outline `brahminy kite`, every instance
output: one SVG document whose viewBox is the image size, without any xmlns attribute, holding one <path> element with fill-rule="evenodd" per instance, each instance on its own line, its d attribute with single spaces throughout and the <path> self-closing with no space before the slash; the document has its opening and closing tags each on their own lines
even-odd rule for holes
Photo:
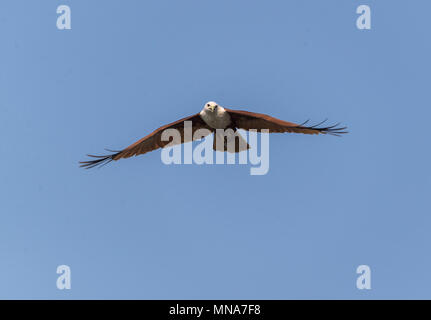
<svg viewBox="0 0 431 320">
<path fill-rule="evenodd" d="M 263 131 L 271 133 L 283 133 L 287 132 L 292 133 L 315 134 L 329 134 L 338 136 L 347 133 L 346 127 L 339 127 L 338 123 L 334 125 L 326 127 L 319 127 L 323 122 L 313 126 L 306 126 L 307 121 L 301 124 L 297 124 L 285 121 L 263 114 L 224 108 L 215 102 L 211 101 L 205 104 L 201 112 L 166 125 L 159 128 L 148 135 L 122 150 L 118 151 L 112 151 L 112 154 L 100 156 L 92 155 L 87 155 L 97 159 L 80 162 L 81 166 L 88 169 L 111 162 L 113 160 L 117 160 L 143 154 L 173 144 L 168 140 L 162 139 L 163 132 L 168 129 L 177 129 L 181 136 L 181 140 L 177 143 L 183 143 L 202 138 L 201 134 L 196 138 L 194 134 L 198 129 L 206 129 L 206 135 L 216 133 L 217 129 L 231 129 L 236 132 L 238 129 L 249 130 Z M 237 142 L 234 150 L 229 150 L 226 141 L 226 136 L 223 137 L 224 141 L 221 145 L 217 144 L 217 134 L 215 134 L 213 146 L 213 150 L 220 151 L 240 152 L 249 148 L 248 142 L 244 142 L 245 148 L 238 147 L 241 143 Z M 185 122 L 191 122 L 192 139 L 185 138 Z M 240 135 L 235 136 L 241 139 Z"/>
</svg>

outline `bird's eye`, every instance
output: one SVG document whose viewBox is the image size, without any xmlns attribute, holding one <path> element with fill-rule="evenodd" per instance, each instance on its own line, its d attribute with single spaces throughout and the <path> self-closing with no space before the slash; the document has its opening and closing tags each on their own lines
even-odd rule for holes
<svg viewBox="0 0 431 320">
<path fill-rule="evenodd" d="M 211 105 L 207 104 L 207 108 L 208 107 Z"/>
</svg>

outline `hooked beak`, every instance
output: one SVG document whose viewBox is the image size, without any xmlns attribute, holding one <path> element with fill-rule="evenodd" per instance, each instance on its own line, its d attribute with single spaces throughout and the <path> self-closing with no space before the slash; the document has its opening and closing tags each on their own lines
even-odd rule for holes
<svg viewBox="0 0 431 320">
<path fill-rule="evenodd" d="M 215 106 L 209 106 L 209 109 L 212 111 L 210 112 L 214 112 Z"/>
</svg>

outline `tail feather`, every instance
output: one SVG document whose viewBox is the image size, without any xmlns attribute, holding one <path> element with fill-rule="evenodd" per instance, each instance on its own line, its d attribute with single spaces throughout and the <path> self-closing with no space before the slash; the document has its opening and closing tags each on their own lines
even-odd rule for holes
<svg viewBox="0 0 431 320">
<path fill-rule="evenodd" d="M 221 134 L 216 131 L 214 135 L 213 150 L 218 151 L 225 152 L 236 153 L 250 149 L 251 147 L 238 131 L 232 134 L 226 133 Z"/>
</svg>

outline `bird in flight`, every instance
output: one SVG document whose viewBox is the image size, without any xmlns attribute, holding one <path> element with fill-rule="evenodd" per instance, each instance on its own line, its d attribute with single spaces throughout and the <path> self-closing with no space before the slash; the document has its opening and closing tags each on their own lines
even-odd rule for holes
<svg viewBox="0 0 431 320">
<path fill-rule="evenodd" d="M 185 127 L 184 123 L 189 120 L 192 124 L 191 129 L 193 134 L 191 140 L 198 139 L 202 137 L 195 138 L 194 133 L 200 129 L 207 129 L 207 134 L 215 133 L 215 137 L 213 145 L 213 149 L 219 151 L 228 151 L 225 136 L 221 148 L 216 142 L 217 135 L 216 129 L 231 129 L 236 132 L 238 129 L 259 131 L 266 130 L 270 133 L 285 133 L 322 134 L 339 135 L 347 133 L 347 127 L 340 127 L 338 123 L 334 125 L 325 127 L 321 127 L 322 122 L 316 125 L 310 126 L 306 126 L 308 120 L 301 124 L 297 124 L 285 121 L 263 114 L 225 108 L 215 102 L 211 101 L 205 104 L 201 112 L 166 125 L 162 126 L 151 133 L 122 150 L 118 151 L 111 151 L 114 153 L 107 155 L 87 155 L 95 159 L 80 162 L 80 166 L 87 169 L 106 164 L 112 161 L 139 155 L 164 147 L 172 142 L 162 140 L 162 133 L 168 129 L 177 129 L 181 136 L 181 143 L 188 142 L 185 136 Z M 235 145 L 235 150 L 230 152 L 239 152 L 249 148 L 249 145 L 245 142 L 245 149 L 238 148 L 239 144 Z"/>
</svg>

